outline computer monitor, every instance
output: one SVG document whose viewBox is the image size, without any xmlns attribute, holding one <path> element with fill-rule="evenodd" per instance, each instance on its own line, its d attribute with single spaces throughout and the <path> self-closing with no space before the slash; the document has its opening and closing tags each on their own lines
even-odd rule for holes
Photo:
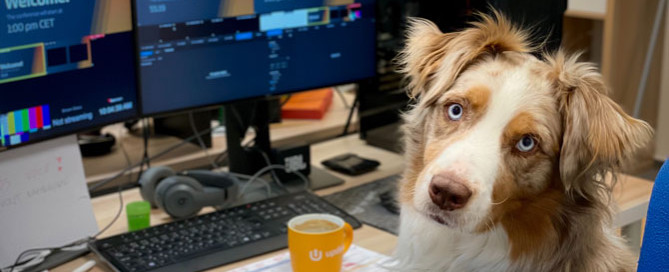
<svg viewBox="0 0 669 272">
<path fill-rule="evenodd" d="M 134 49 L 130 7 L 130 0 L 88 0 L 84 1 L 62 0 L 36 1 L 6 0 L 0 3 L 0 88 L 0 150 L 18 146 L 63 135 L 70 134 L 137 117 L 138 111 Z"/>
<path fill-rule="evenodd" d="M 357 81 L 374 76 L 376 69 L 375 46 L 376 40 L 375 17 L 375 0 L 174 0 L 168 1 L 136 0 L 134 7 L 140 92 L 142 99 L 142 111 L 144 115 L 155 115 L 204 107 L 226 103 L 227 145 L 231 171 L 251 174 L 266 165 L 257 150 L 270 153 L 267 103 L 260 98 L 241 106 L 239 101 Z M 241 147 L 241 141 L 245 136 L 245 130 L 252 125 L 256 130 L 254 151 Z"/>
<path fill-rule="evenodd" d="M 170 1 L 136 0 L 135 6 L 139 67 L 143 114 L 150 115 L 179 111 L 244 99 L 300 91 L 343 83 L 352 82 L 375 75 L 375 0 L 174 0 Z"/>
</svg>

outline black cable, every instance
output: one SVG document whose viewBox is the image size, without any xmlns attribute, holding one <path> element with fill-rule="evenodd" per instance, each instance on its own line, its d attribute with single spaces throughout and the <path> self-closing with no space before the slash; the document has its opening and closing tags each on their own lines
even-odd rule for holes
<svg viewBox="0 0 669 272">
<path fill-rule="evenodd" d="M 64 248 L 79 245 L 88 241 L 95 239 L 110 228 L 118 219 L 122 213 L 124 205 L 122 194 L 122 185 L 119 185 L 118 188 L 119 204 L 120 202 L 119 208 L 113 219 L 102 229 L 92 236 L 83 239 L 58 247 L 43 248 L 39 248 L 27 249 L 20 253 L 14 263 L 11 267 L 9 272 L 12 272 L 17 267 L 22 256 L 30 252 L 37 251 L 41 252 L 46 250 L 53 251 L 61 250 Z M 51 252 L 44 257 L 51 255 L 55 252 Z M 33 259 L 25 261 L 29 262 Z"/>
<path fill-rule="evenodd" d="M 191 136 L 179 143 L 170 147 L 163 151 L 151 157 L 144 159 L 140 162 L 133 165 L 129 166 L 122 170 L 117 174 L 109 178 L 91 186 L 88 190 L 93 191 L 98 188 L 107 184 L 120 177 L 128 171 L 138 166 L 143 167 L 144 164 L 150 160 L 158 158 L 190 142 L 196 138 L 220 127 L 220 125 L 218 126 L 209 128 L 202 131 Z M 20 260 L 25 254 L 36 251 L 53 250 L 59 250 L 63 248 L 81 244 L 96 238 L 110 228 L 118 219 L 122 213 L 124 203 L 122 195 L 122 185 L 118 185 L 118 190 L 120 207 L 116 214 L 110 223 L 107 224 L 104 228 L 94 235 L 59 247 L 39 248 L 27 249 L 20 253 L 14 263 L 11 267 L 9 272 L 13 272 Z M 145 154 L 149 155 L 146 151 Z"/>
<path fill-rule="evenodd" d="M 128 171 L 132 170 L 132 169 L 142 165 L 143 161 L 135 164 L 130 167 L 125 168 L 115 175 L 105 180 L 99 182 L 93 185 L 89 189 L 89 191 L 93 191 L 98 188 L 105 185 L 114 180 L 120 177 Z M 165 155 L 192 141 L 196 138 L 196 135 L 192 135 L 178 143 L 153 156 L 149 157 L 149 161 L 150 160 L 156 159 Z M 199 133 L 200 136 L 210 132 L 215 129 L 221 127 L 220 125 L 218 126 L 212 127 L 204 130 Z"/>
<path fill-rule="evenodd" d="M 292 94 L 290 94 L 286 96 L 282 102 L 281 100 L 280 107 L 282 107 L 289 102 L 292 97 Z"/>
<path fill-rule="evenodd" d="M 223 151 L 214 159 L 214 161 L 217 165 L 221 165 L 223 162 L 228 156 L 228 151 L 227 149 Z"/>
<path fill-rule="evenodd" d="M 202 150 L 207 158 L 210 162 L 212 167 L 214 167 L 211 169 L 216 169 L 220 168 L 213 158 L 209 157 L 209 153 L 205 144 L 203 140 L 199 135 L 197 131 L 193 114 L 192 110 L 188 115 L 189 117 L 189 121 L 191 128 L 193 132 L 197 137 L 196 138 Z M 226 151 L 223 152 L 226 153 Z"/>
<path fill-rule="evenodd" d="M 245 127 L 245 124 L 242 119 L 241 116 L 234 105 L 228 105 L 228 107 L 230 107 L 232 114 L 233 112 L 233 117 L 236 119 L 238 128 L 239 131 L 243 131 L 245 132 L 243 128 Z M 228 126 L 231 125 L 226 123 L 227 126 Z M 227 130 L 229 128 L 226 128 L 226 129 Z"/>
<path fill-rule="evenodd" d="M 119 209 L 114 217 L 108 225 L 107 225 L 101 230 L 93 236 L 90 238 L 94 239 L 109 229 L 118 219 L 122 213 L 123 209 L 124 203 L 122 195 L 122 189 L 123 187 L 121 183 L 118 187 L 118 194 L 120 206 Z"/>
<path fill-rule="evenodd" d="M 353 103 L 350 109 L 346 123 L 344 127 L 344 130 L 341 136 L 346 136 L 348 133 L 349 127 L 351 123 L 353 115 L 359 103 L 359 92 L 356 92 L 355 98 Z"/>
<path fill-rule="evenodd" d="M 37 248 L 29 249 L 25 250 L 19 254 L 14 263 L 11 267 L 9 271 L 9 272 L 13 272 L 16 266 L 17 267 L 19 264 L 19 262 L 23 255 L 30 252 L 37 251 L 54 250 L 56 250 L 61 248 L 63 247 L 52 247 L 50 248 Z M 26 261 L 27 262 L 30 260 Z"/>
<path fill-rule="evenodd" d="M 140 162 L 138 174 L 136 180 L 135 178 L 135 183 L 139 183 L 139 179 L 140 180 L 144 170 L 144 166 L 146 165 L 147 169 L 150 168 L 150 161 L 148 153 L 148 143 L 150 134 L 148 124 L 146 118 L 141 118 L 140 122 L 142 126 L 143 150 L 143 153 L 142 158 Z"/>
<path fill-rule="evenodd" d="M 339 88 L 339 86 L 335 86 L 334 88 L 333 86 L 334 91 L 340 99 L 345 107 L 346 108 L 350 109 L 352 106 L 348 104 L 348 102 L 343 94 L 343 93 Z"/>
<path fill-rule="evenodd" d="M 146 118 L 143 118 L 143 142 L 144 146 L 143 159 L 148 167 L 150 167 L 150 164 L 148 150 L 148 143 L 150 134 L 149 130 L 149 126 L 148 122 Z"/>
<path fill-rule="evenodd" d="M 261 149 L 255 146 L 250 149 L 252 149 L 260 153 L 260 154 L 263 158 L 268 166 L 273 165 L 267 153 Z M 281 184 L 279 178 L 274 169 L 273 168 L 270 172 L 273 179 L 279 184 Z"/>
</svg>

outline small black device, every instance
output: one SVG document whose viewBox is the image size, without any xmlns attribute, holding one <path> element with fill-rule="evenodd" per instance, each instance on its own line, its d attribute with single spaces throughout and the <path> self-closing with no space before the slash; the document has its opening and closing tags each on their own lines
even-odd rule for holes
<svg viewBox="0 0 669 272">
<path fill-rule="evenodd" d="M 215 206 L 225 204 L 234 199 L 237 194 L 237 183 L 235 177 L 227 173 L 218 173 L 206 170 L 194 170 L 188 171 L 178 174 L 169 167 L 161 166 L 151 168 L 143 173 L 139 181 L 141 194 L 143 199 L 151 203 L 151 207 L 158 207 L 164 209 L 164 211 L 174 218 L 184 218 L 192 216 L 196 214 L 205 206 Z"/>
<path fill-rule="evenodd" d="M 322 164 L 331 169 L 342 173 L 354 176 L 358 175 L 372 171 L 377 168 L 380 164 L 378 161 L 364 158 L 352 153 L 346 153 L 323 161 Z"/>
<path fill-rule="evenodd" d="M 85 134 L 81 134 L 77 135 L 78 139 L 78 143 L 80 148 L 81 153 L 84 157 L 99 156 L 111 153 L 112 149 L 116 142 L 115 138 L 112 134 L 106 133 L 107 134 L 95 135 Z"/>
<path fill-rule="evenodd" d="M 92 242 L 92 250 L 118 271 L 124 272 L 157 271 L 198 271 L 222 265 L 287 247 L 287 222 L 294 216 L 310 213 L 329 213 L 339 216 L 354 228 L 358 228 L 362 225 L 357 219 L 319 197 L 307 191 L 284 195 L 207 214 L 184 220 L 169 223 L 134 232 L 119 235 Z"/>
<path fill-rule="evenodd" d="M 311 173 L 310 145 L 303 143 L 299 144 L 295 143 L 295 144 L 272 149 L 273 159 L 275 163 L 285 166 L 286 171 L 275 171 L 280 180 L 295 180 L 297 176 L 293 173 L 298 171 L 308 177 Z"/>
</svg>

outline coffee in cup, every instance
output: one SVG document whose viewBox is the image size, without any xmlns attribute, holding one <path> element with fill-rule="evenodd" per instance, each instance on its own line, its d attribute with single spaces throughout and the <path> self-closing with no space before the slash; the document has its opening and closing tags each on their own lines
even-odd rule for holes
<svg viewBox="0 0 669 272">
<path fill-rule="evenodd" d="M 336 216 L 328 214 L 306 214 L 295 217 L 288 222 L 288 243 L 293 271 L 300 272 L 322 271 L 323 272 L 341 272 L 343 256 L 350 246 L 353 238 L 353 230 L 351 226 L 342 219 Z"/>
</svg>

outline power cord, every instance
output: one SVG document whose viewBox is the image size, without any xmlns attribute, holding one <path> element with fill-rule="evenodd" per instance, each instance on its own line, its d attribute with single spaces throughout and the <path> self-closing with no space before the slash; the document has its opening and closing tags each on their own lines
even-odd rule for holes
<svg viewBox="0 0 669 272">
<path fill-rule="evenodd" d="M 38 248 L 30 249 L 26 250 L 19 254 L 14 263 L 8 270 L 1 270 L 4 271 L 14 272 L 17 267 L 19 267 L 17 271 L 21 271 L 26 268 L 36 265 L 40 263 L 49 255 L 54 251 L 59 249 L 61 247 L 50 247 L 48 248 Z M 37 254 L 31 258 L 26 260 L 22 260 L 23 256 L 33 252 L 37 252 Z"/>
<path fill-rule="evenodd" d="M 350 109 L 346 123 L 345 122 L 344 130 L 341 136 L 346 136 L 348 133 L 349 127 L 351 123 L 353 115 L 355 111 L 359 104 L 359 93 L 361 92 L 356 92 L 355 98 L 353 103 Z"/>
<path fill-rule="evenodd" d="M 271 170 L 276 169 L 282 169 L 288 173 L 288 169 L 282 165 L 275 164 L 273 165 L 269 165 L 256 172 L 249 180 L 240 190 L 237 197 L 241 198 L 244 194 L 249 186 L 255 181 L 259 179 L 262 175 Z M 298 171 L 292 172 L 302 179 L 305 185 L 305 190 L 309 190 L 308 189 L 310 185 L 310 182 L 303 174 Z M 281 186 L 285 187 L 280 180 L 275 181 Z"/>
<path fill-rule="evenodd" d="M 32 266 L 39 263 L 54 251 L 61 250 L 69 247 L 81 245 L 90 242 L 108 230 L 120 217 L 122 213 L 124 204 L 122 193 L 122 184 L 118 188 L 119 204 L 119 209 L 110 223 L 93 236 L 87 237 L 59 247 L 51 247 L 27 249 L 18 255 L 13 265 L 9 268 L 9 272 L 14 272 L 19 266 L 26 267 Z M 113 181 L 122 176 L 127 172 L 139 166 L 141 174 L 143 166 L 151 160 L 161 157 L 198 138 L 203 147 L 201 136 L 223 126 L 219 125 L 197 132 L 193 135 L 170 147 L 153 156 L 149 157 L 147 152 L 148 140 L 145 141 L 145 148 L 144 157 L 141 162 L 128 166 L 115 175 L 107 179 L 92 185 L 88 190 L 93 191 Z M 271 195 L 271 187 L 268 182 L 259 176 L 272 169 L 282 169 L 286 170 L 284 166 L 280 165 L 271 165 L 262 169 L 252 176 L 235 173 L 231 173 L 232 175 L 241 178 L 249 179 L 243 186 L 241 190 L 240 196 L 247 190 L 249 186 L 257 180 L 264 183 L 267 190 L 268 195 Z M 37 255 L 27 260 L 23 260 L 24 256 L 33 252 L 39 252 Z M 304 180 L 307 188 L 309 182 L 307 178 L 299 172 L 294 173 Z M 278 178 L 276 182 L 282 185 Z M 252 141 L 246 144 L 254 142 Z"/>
<path fill-rule="evenodd" d="M 9 272 L 14 272 L 19 267 L 17 271 L 21 271 L 24 269 L 32 267 L 41 263 L 51 254 L 57 251 L 66 250 L 66 248 L 77 247 L 95 239 L 100 235 L 108 230 L 118 219 L 122 213 L 124 204 L 122 193 L 122 185 L 118 185 L 119 204 L 120 203 L 119 209 L 111 222 L 107 224 L 104 228 L 92 236 L 58 247 L 40 248 L 28 249 L 19 254 L 19 255 L 9 270 Z M 38 252 L 36 256 L 32 256 L 32 258 L 22 261 L 25 255 L 32 252 Z M 20 262 L 24 262 L 21 265 Z"/>
<path fill-rule="evenodd" d="M 189 119 L 190 125 L 195 136 L 202 150 L 207 158 L 210 162 L 213 168 L 214 169 L 220 168 L 219 167 L 219 166 L 214 159 L 212 159 L 209 155 L 208 149 L 207 148 L 201 136 L 198 134 L 194 119 L 193 113 L 192 111 L 187 115 L 189 115 Z M 223 152 L 227 154 L 227 150 Z"/>
<path fill-rule="evenodd" d="M 140 162 L 130 166 L 132 167 L 127 167 L 115 175 L 105 180 L 99 182 L 89 187 L 89 191 L 93 191 L 101 187 L 122 176 L 127 172 L 135 168 L 140 166 L 144 162 Z M 196 139 L 196 135 L 193 135 L 181 141 L 181 142 L 170 147 L 153 156 L 149 157 L 148 161 L 156 159 L 165 155 Z M 213 130 L 217 129 L 223 126 L 219 125 L 200 131 L 197 135 L 203 135 L 209 133 Z"/>
<path fill-rule="evenodd" d="M 342 102 L 345 107 L 345 108 L 349 109 L 352 107 L 348 102 L 344 96 L 343 93 L 343 91 L 341 91 L 340 86 L 336 86 L 332 88 L 334 88 L 335 92 L 338 96 Z"/>
<path fill-rule="evenodd" d="M 259 153 L 260 153 L 264 160 L 267 165 L 268 166 L 273 165 L 268 155 L 261 149 L 257 147 L 253 147 L 251 148 Z M 273 168 L 270 172 L 272 176 L 273 180 L 277 181 L 277 183 L 285 189 L 285 187 L 283 187 L 281 182 L 280 182 L 279 178 L 274 169 Z"/>
<path fill-rule="evenodd" d="M 34 257 L 24 261 L 22 266 L 34 260 L 36 263 L 38 259 L 34 259 L 44 254 L 47 256 L 55 250 L 62 250 L 63 248 L 80 245 L 88 242 L 96 238 L 110 228 L 118 219 L 122 213 L 124 203 L 122 195 L 122 185 L 119 185 L 118 191 L 120 207 L 118 211 L 110 223 L 93 236 L 84 238 L 66 245 L 58 247 L 38 248 L 28 249 L 20 253 L 14 263 L 8 271 L 10 272 L 14 272 L 26 254 L 33 252 L 43 252 L 50 251 L 46 253 L 41 253 Z M 174 145 L 151 157 L 145 158 L 140 162 L 125 168 L 115 175 L 107 179 L 97 183 L 89 187 L 89 191 L 93 191 L 113 181 L 122 176 L 127 172 L 137 167 L 142 167 L 146 162 L 163 156 L 190 142 L 196 138 L 220 127 L 220 125 L 213 127 L 204 130 L 183 140 L 179 143 Z M 148 151 L 144 153 L 148 155 Z"/>
</svg>

